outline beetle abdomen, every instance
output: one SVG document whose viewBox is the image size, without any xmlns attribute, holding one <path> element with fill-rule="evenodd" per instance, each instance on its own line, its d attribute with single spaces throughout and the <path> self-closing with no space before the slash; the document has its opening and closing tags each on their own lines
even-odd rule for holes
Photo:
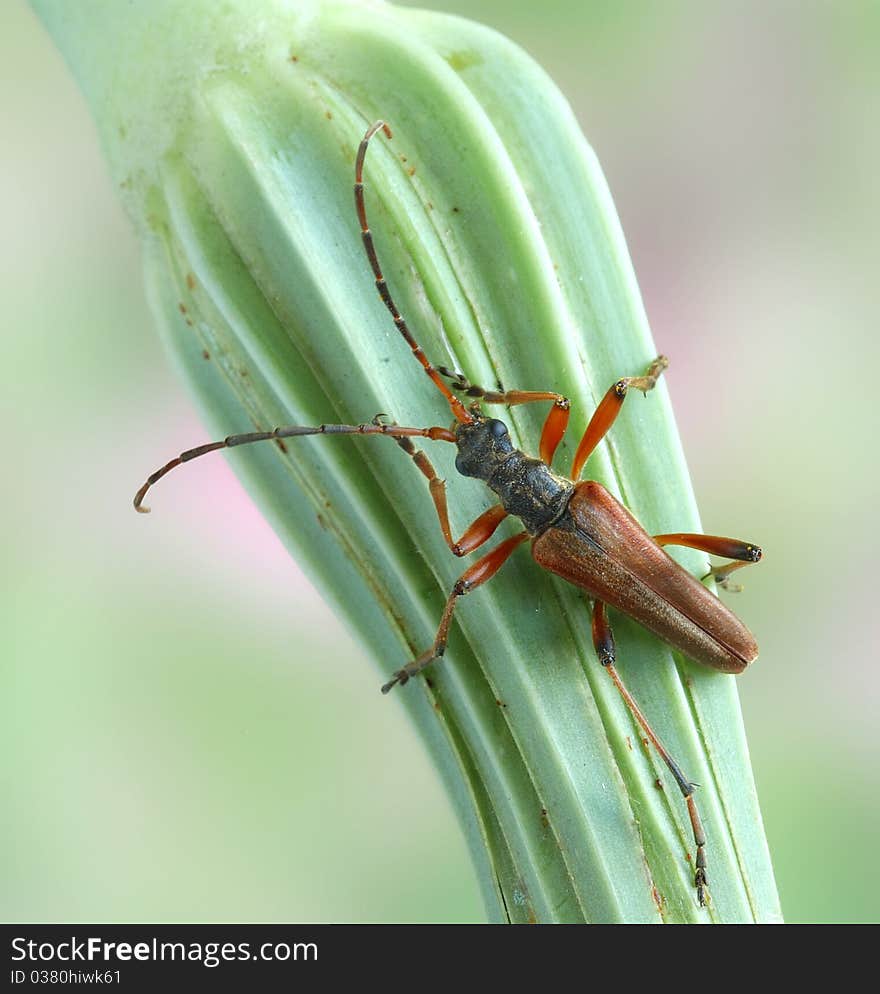
<svg viewBox="0 0 880 994">
<path fill-rule="evenodd" d="M 758 647 L 751 633 L 703 584 L 681 567 L 648 535 L 626 508 L 599 484 L 588 480 L 577 485 L 563 516 L 532 542 L 532 555 L 538 564 L 588 592 L 591 596 L 627 614 L 686 656 L 726 673 L 739 673 L 758 656 Z"/>
</svg>

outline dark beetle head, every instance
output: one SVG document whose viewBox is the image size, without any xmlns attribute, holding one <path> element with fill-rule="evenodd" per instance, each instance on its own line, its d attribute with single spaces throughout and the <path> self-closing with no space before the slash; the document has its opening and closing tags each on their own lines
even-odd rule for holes
<svg viewBox="0 0 880 994">
<path fill-rule="evenodd" d="M 499 420 L 478 415 L 473 422 L 458 424 L 456 438 L 458 453 L 455 462 L 457 471 L 465 476 L 488 480 L 499 464 L 507 459 L 515 451 L 505 424 Z"/>
</svg>

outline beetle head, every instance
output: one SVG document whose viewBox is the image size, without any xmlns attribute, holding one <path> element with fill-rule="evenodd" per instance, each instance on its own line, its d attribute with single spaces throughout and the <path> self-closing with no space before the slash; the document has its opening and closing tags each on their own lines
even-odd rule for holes
<svg viewBox="0 0 880 994">
<path fill-rule="evenodd" d="M 456 425 L 456 443 L 458 447 L 458 454 L 455 461 L 457 471 L 463 475 L 484 480 L 488 480 L 493 474 L 499 463 L 503 462 L 515 451 L 506 426 L 502 421 L 478 415 L 472 422 Z"/>
</svg>

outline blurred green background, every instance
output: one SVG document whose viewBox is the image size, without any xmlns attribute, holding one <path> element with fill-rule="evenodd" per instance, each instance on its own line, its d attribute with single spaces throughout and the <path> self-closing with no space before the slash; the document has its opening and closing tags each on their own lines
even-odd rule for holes
<svg viewBox="0 0 880 994">
<path fill-rule="evenodd" d="M 11 3 L 2 10 L 2 261 L 3 559 L 0 634 L 4 882 L 0 918 L 15 921 L 483 920 L 483 907 L 455 817 L 400 707 L 376 693 L 380 676 L 310 587 L 247 501 L 222 459 L 206 460 L 156 522 L 136 518 L 129 500 L 147 472 L 204 434 L 160 349 L 144 300 L 137 246 L 108 178 L 84 102 L 35 17 L 23 4 Z M 879 490 L 877 281 L 880 220 L 880 5 L 869 2 L 592 2 L 470 0 L 433 5 L 495 26 L 528 49 L 563 87 L 603 164 L 624 226 L 658 347 L 672 358 L 668 381 L 707 531 L 758 540 L 767 554 L 732 605 L 759 637 L 761 660 L 738 681 L 783 907 L 788 921 L 875 921 L 880 919 L 877 624 L 874 618 Z"/>
</svg>

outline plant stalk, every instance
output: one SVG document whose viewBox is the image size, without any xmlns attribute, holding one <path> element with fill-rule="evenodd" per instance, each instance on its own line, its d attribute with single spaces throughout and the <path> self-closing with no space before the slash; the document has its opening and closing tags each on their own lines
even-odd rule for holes
<svg viewBox="0 0 880 994">
<path fill-rule="evenodd" d="M 572 400 L 573 417 L 556 465 L 568 465 L 592 410 L 616 378 L 642 373 L 656 353 L 607 183 L 567 103 L 541 69 L 513 44 L 485 27 L 453 17 L 370 2 L 306 0 L 232 0 L 120 4 L 114 0 L 32 0 L 91 105 L 112 172 L 143 242 L 146 283 L 163 337 L 215 437 L 285 424 L 360 423 L 381 411 L 403 425 L 447 425 L 450 413 L 401 340 L 375 291 L 352 202 L 354 152 L 367 126 L 379 117 L 392 123 L 394 139 L 373 142 L 365 169 L 366 202 L 379 257 L 396 300 L 430 359 L 487 386 L 561 391 Z M 524 550 L 458 609 L 446 658 L 409 685 L 363 706 L 408 708 L 446 783 L 465 830 L 492 920 L 518 922 L 735 922 L 780 920 L 779 906 L 752 775 L 734 679 L 691 664 L 623 616 L 612 614 L 621 673 L 667 746 L 695 782 L 708 840 L 710 904 L 698 908 L 693 883 L 693 844 L 684 804 L 597 661 L 589 633 L 589 606 L 579 591 L 541 571 Z M 249 446 L 227 456 L 276 532 L 377 661 L 377 685 L 431 643 L 446 595 L 465 567 L 444 545 L 422 475 L 388 440 L 323 438 Z M 633 396 L 587 468 L 654 533 L 701 529 L 664 382 L 646 398 Z M 487 490 L 454 474 L 452 447 L 438 444 L 427 453 L 447 480 L 455 534 L 493 502 Z M 535 453 L 544 412 L 516 406 L 503 415 L 518 446 Z M 151 494 L 157 510 L 172 514 L 178 476 Z M 675 556 L 698 576 L 707 570 L 705 556 L 684 549 Z"/>
</svg>

